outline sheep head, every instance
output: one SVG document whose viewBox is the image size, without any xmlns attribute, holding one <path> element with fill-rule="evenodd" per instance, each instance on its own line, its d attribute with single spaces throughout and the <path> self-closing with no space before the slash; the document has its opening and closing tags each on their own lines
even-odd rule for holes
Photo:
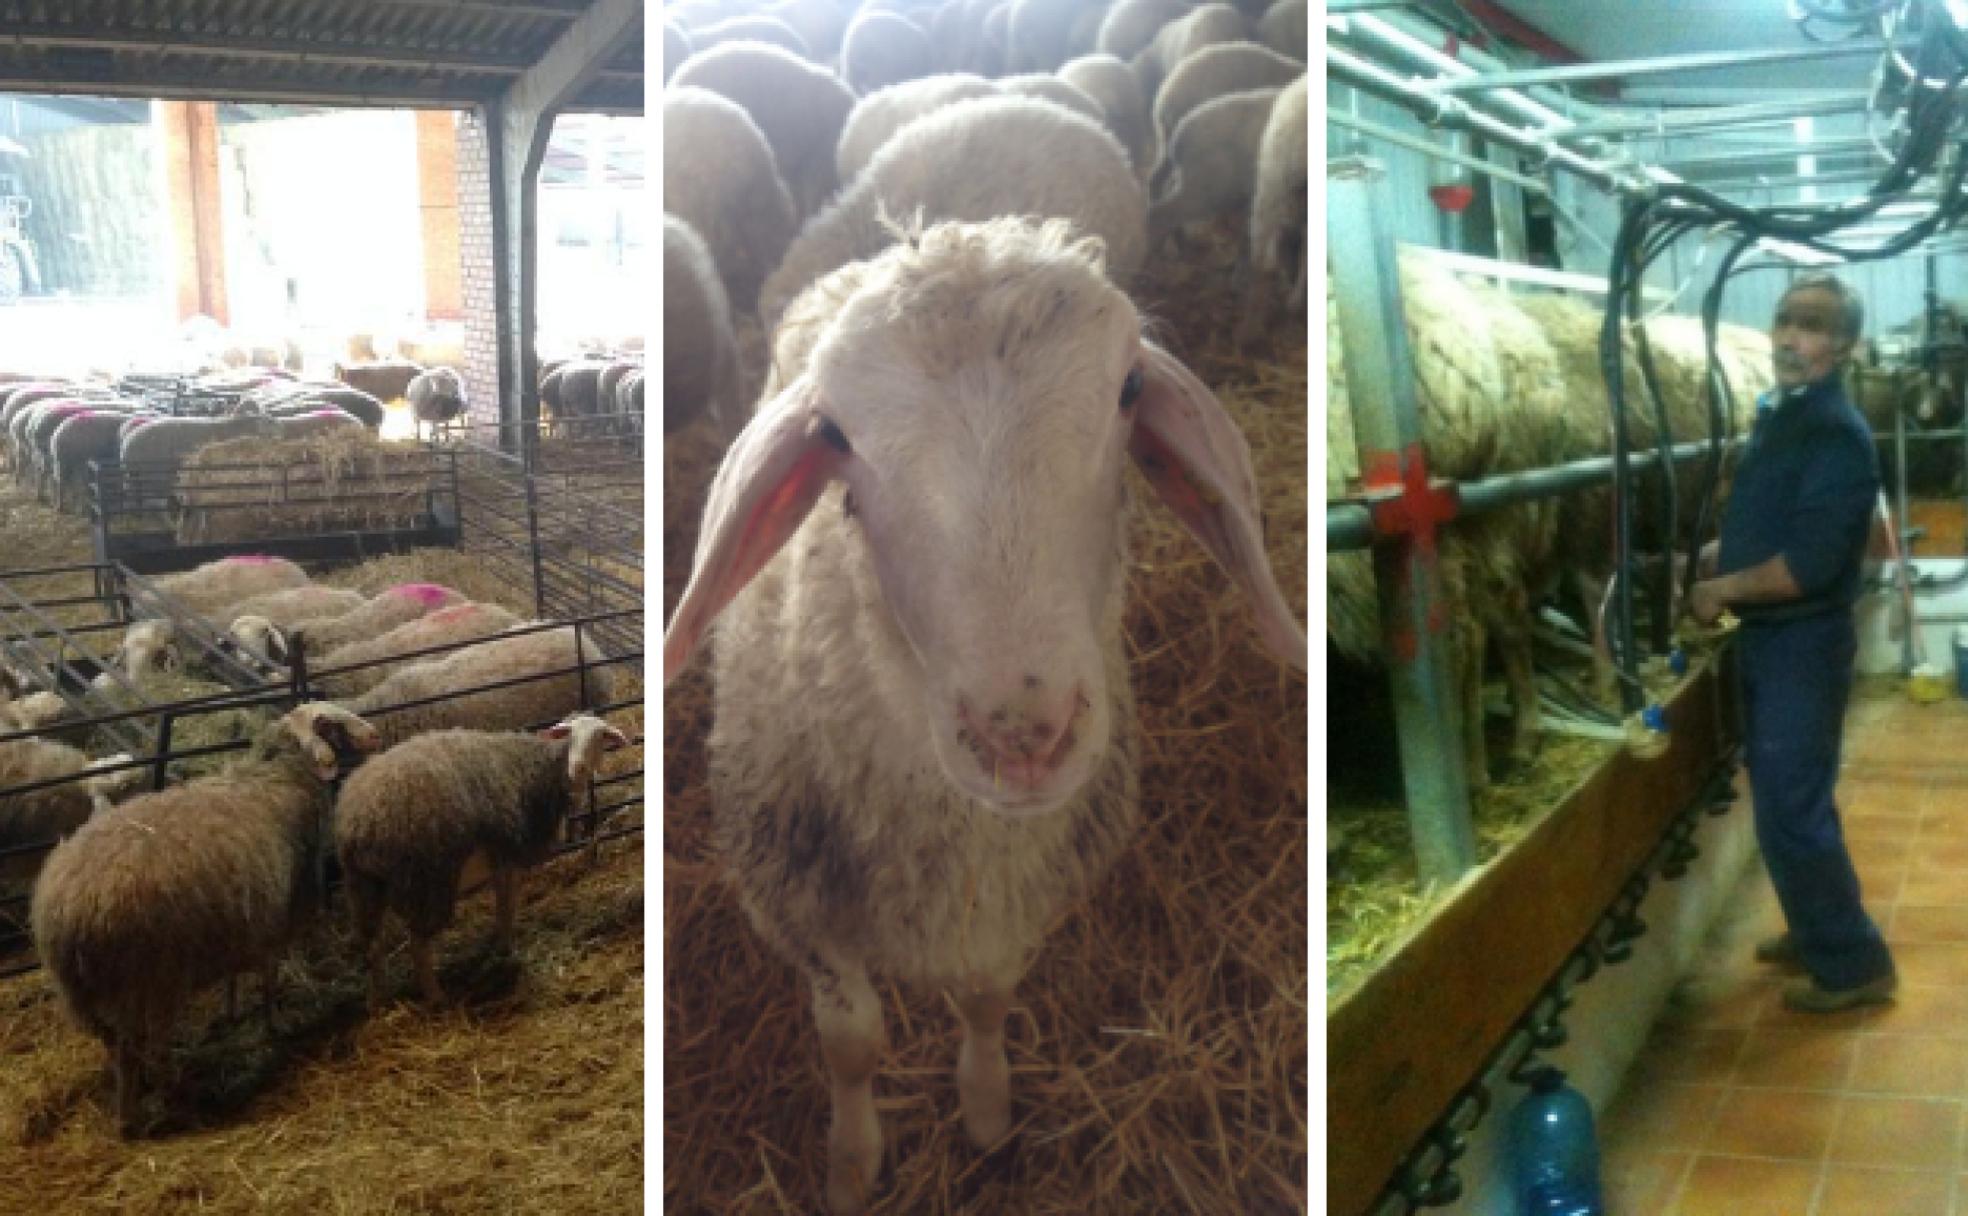
<svg viewBox="0 0 1968 1216">
<path fill-rule="evenodd" d="M 279 664 L 286 665 L 292 661 L 288 640 L 282 630 L 264 616 L 247 614 L 234 619 L 229 630 L 232 637 L 250 650 Z"/>
<path fill-rule="evenodd" d="M 665 680 L 675 677 L 717 614 L 799 529 L 832 481 L 845 483 L 841 509 L 858 536 L 882 599 L 912 656 L 938 763 L 956 787 L 1004 813 L 1039 813 L 1062 805 L 1096 769 L 1112 733 L 1104 648 L 1119 628 L 1125 540 L 1125 468 L 1129 459 L 1253 600 L 1263 641 L 1288 662 L 1305 667 L 1306 638 L 1285 605 L 1263 553 L 1249 449 L 1218 401 L 1178 360 L 1142 337 L 1136 310 L 1105 278 L 1099 241 L 1075 238 L 1065 222 L 1000 221 L 934 226 L 878 258 L 835 312 L 804 373 L 760 409 L 728 453 L 711 489 L 693 575 L 665 636 Z"/>
<path fill-rule="evenodd" d="M 175 627 L 171 621 L 158 619 L 142 621 L 129 627 L 113 661 L 132 680 L 154 673 L 174 673 L 182 668 L 182 654 L 175 638 Z"/>
<path fill-rule="evenodd" d="M 316 777 L 325 782 L 334 780 L 341 771 L 343 758 L 353 753 L 371 753 L 382 747 L 381 737 L 374 727 L 348 710 L 329 703 L 316 702 L 302 705 L 281 718 L 281 727 L 297 741 L 313 765 Z"/>
<path fill-rule="evenodd" d="M 558 723 L 539 732 L 541 738 L 556 741 L 571 738 L 567 764 L 570 784 L 577 789 L 585 785 L 603 752 L 617 750 L 631 745 L 630 738 L 618 729 L 592 714 L 576 713 Z"/>
</svg>

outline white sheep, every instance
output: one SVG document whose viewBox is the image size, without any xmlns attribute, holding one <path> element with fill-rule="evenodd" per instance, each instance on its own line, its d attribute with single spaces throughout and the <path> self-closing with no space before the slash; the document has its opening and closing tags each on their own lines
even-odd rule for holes
<svg viewBox="0 0 1968 1216">
<path fill-rule="evenodd" d="M 317 905 L 316 870 L 341 755 L 375 749 L 376 733 L 360 720 L 330 705 L 309 703 L 264 729 L 245 758 L 210 776 L 139 798 L 92 818 L 50 854 L 34 890 L 31 912 L 36 948 L 71 1018 L 110 1049 L 115 1073 L 119 1124 L 126 1135 L 137 1129 L 143 1075 L 152 1055 L 164 1052 L 176 1016 L 194 993 L 243 970 L 260 970 L 267 992 L 270 1024 L 275 966 L 289 941 Z"/>
<path fill-rule="evenodd" d="M 411 382 L 407 393 L 416 422 L 433 426 L 449 423 L 463 415 L 468 410 L 468 397 L 462 378 L 453 369 L 441 367 L 427 370 Z"/>
<path fill-rule="evenodd" d="M 1154 126 L 1148 102 L 1130 65 L 1115 56 L 1095 54 L 1078 57 L 1059 68 L 1059 78 L 1083 91 L 1100 106 L 1107 126 L 1128 151 L 1137 179 L 1145 183 L 1159 155 L 1160 141 Z"/>
<path fill-rule="evenodd" d="M 1308 7 L 1306 0 L 1278 0 L 1258 19 L 1256 28 L 1259 40 L 1272 49 L 1305 64 L 1309 56 Z"/>
<path fill-rule="evenodd" d="M 1227 212 L 1245 212 L 1254 195 L 1261 142 L 1273 105 L 1283 90 L 1275 87 L 1234 93 L 1212 99 L 1187 116 L 1171 135 L 1163 160 L 1150 184 L 1156 194 L 1148 212 L 1151 245 L 1181 225 Z"/>
<path fill-rule="evenodd" d="M 348 644 L 376 640 L 398 627 L 444 609 L 467 602 L 459 592 L 438 584 L 418 583 L 395 585 L 347 610 L 302 617 L 282 626 L 260 617 L 264 630 L 250 617 L 234 617 L 231 631 L 264 654 L 291 656 L 296 646 L 303 643 L 314 662 Z"/>
<path fill-rule="evenodd" d="M 907 123 L 943 107 L 965 99 L 999 95 L 994 83 L 980 76 L 964 73 L 945 73 L 917 78 L 867 93 L 854 104 L 839 134 L 834 162 L 839 183 L 852 184 L 883 144 Z"/>
<path fill-rule="evenodd" d="M 893 13 L 863 11 L 849 24 L 843 40 L 840 55 L 840 77 L 858 94 L 864 95 L 877 89 L 929 74 L 934 68 L 934 57 L 927 34 L 914 22 Z"/>
<path fill-rule="evenodd" d="M 19 895 L 30 889 L 48 854 L 33 846 L 51 846 L 80 827 L 98 809 L 140 786 L 146 770 L 128 769 L 88 777 L 96 770 L 130 762 L 129 754 L 118 754 L 96 762 L 78 748 L 48 739 L 32 738 L 0 742 L 0 895 Z M 12 722 L 0 724 L 0 734 L 15 728 Z M 35 789 L 20 788 L 53 781 L 59 783 Z"/>
<path fill-rule="evenodd" d="M 421 651 L 481 640 L 518 626 L 521 618 L 497 604 L 466 602 L 439 608 L 390 628 L 379 635 L 353 639 L 333 647 L 322 646 L 320 656 L 309 661 L 313 680 L 328 696 L 341 697 L 356 695 L 382 683 L 395 671 L 418 660 L 384 661 Z M 367 664 L 356 670 L 338 670 Z"/>
<path fill-rule="evenodd" d="M 1104 241 L 1109 274 L 1124 283 L 1137 271 L 1145 252 L 1145 200 L 1122 147 L 1100 124 L 1046 101 L 1019 97 L 987 97 L 958 102 L 909 123 L 884 144 L 863 173 L 807 225 L 761 293 L 760 318 L 770 327 L 796 294 L 831 269 L 877 253 L 894 239 L 883 217 L 982 221 L 1010 214 L 1065 218 Z"/>
<path fill-rule="evenodd" d="M 47 463 L 57 505 L 67 510 L 79 506 L 89 465 L 94 462 L 113 464 L 119 456 L 122 428 L 134 418 L 158 416 L 108 410 L 87 410 L 67 418 L 50 438 Z"/>
<path fill-rule="evenodd" d="M 770 144 L 740 105 L 705 89 L 687 88 L 664 90 L 664 209 L 689 223 L 710 249 L 733 306 L 749 313 L 756 305 L 760 285 L 782 258 L 798 227 L 793 200 L 778 176 Z"/>
<path fill-rule="evenodd" d="M 1185 117 L 1207 101 L 1227 94 L 1287 85 L 1305 74 L 1305 64 L 1253 42 L 1234 42 L 1207 46 L 1178 63 L 1163 83 L 1153 105 L 1154 122 L 1162 138 L 1167 141 Z"/>
<path fill-rule="evenodd" d="M 557 721 L 577 711 L 611 702 L 614 667 L 600 665 L 605 658 L 589 637 L 582 637 L 577 648 L 575 627 L 567 626 L 528 633 L 504 635 L 400 666 L 374 687 L 342 703 L 350 712 L 371 720 L 387 747 L 429 731 L 452 729 L 517 730 Z M 524 677 L 540 678 L 496 688 L 484 687 Z"/>
<path fill-rule="evenodd" d="M 1151 45 L 1163 27 L 1189 13 L 1190 5 L 1184 0 L 1120 0 L 1105 12 L 1095 43 L 1097 52 L 1131 62 Z M 1144 79 L 1142 83 L 1145 94 L 1152 97 L 1154 89 Z"/>
<path fill-rule="evenodd" d="M 1002 1025 L 1015 987 L 1050 923 L 1090 893 L 1137 823 L 1138 735 L 1123 636 L 1128 456 L 1253 601 L 1258 630 L 1271 649 L 1302 670 L 1307 642 L 1274 582 L 1262 542 L 1249 449 L 1215 397 L 1173 357 L 1141 337 L 1141 317 L 1102 270 L 1100 246 L 1065 222 L 1005 218 L 982 224 L 939 224 L 814 283 L 778 330 L 773 380 L 712 485 L 693 573 L 664 637 L 664 679 L 680 673 L 715 620 L 716 720 L 707 746 L 718 838 L 753 926 L 808 979 L 832 1096 L 827 1194 L 835 1213 L 859 1211 L 880 1168 L 883 1143 L 870 1088 L 884 1039 L 872 972 L 952 990 L 966 1026 L 957 1072 L 966 1132 L 980 1146 L 1001 1139 L 1012 1121 Z"/>
<path fill-rule="evenodd" d="M 216 616 L 227 606 L 257 596 L 302 586 L 309 582 L 306 572 L 288 559 L 264 555 L 240 555 L 209 562 L 189 571 L 159 577 L 152 582 L 155 589 L 184 610 L 199 615 Z"/>
<path fill-rule="evenodd" d="M 1105 111 L 1095 99 L 1083 90 L 1060 77 L 1049 72 L 1025 74 L 1003 77 L 994 82 L 999 92 L 1005 95 L 1034 97 L 1047 100 L 1105 125 L 1107 117 Z"/>
<path fill-rule="evenodd" d="M 1206 46 L 1249 40 L 1251 32 L 1249 22 L 1234 6 L 1222 3 L 1212 3 L 1194 9 L 1162 26 L 1150 44 L 1132 60 L 1146 92 L 1157 96 L 1162 83 L 1181 62 Z"/>
<path fill-rule="evenodd" d="M 686 222 L 666 213 L 663 222 L 664 432 L 679 430 L 707 408 L 719 429 L 733 433 L 740 419 L 742 387 L 738 354 L 730 308 L 708 248 Z"/>
<path fill-rule="evenodd" d="M 537 734 L 450 729 L 419 736 L 390 749 L 353 773 L 338 796 L 333 833 L 359 943 L 368 959 L 370 1004 L 383 1003 L 384 958 L 379 932 L 384 914 L 393 910 L 403 919 L 411 934 L 414 965 L 424 997 L 433 1006 L 444 999 L 436 977 L 433 938 L 452 921 L 462 876 L 474 855 L 484 857 L 491 871 L 496 903 L 495 942 L 502 951 L 511 952 L 520 871 L 548 859 L 566 817 L 577 812 L 604 750 L 630 745 L 626 735 L 591 714 L 576 714 Z"/>
<path fill-rule="evenodd" d="M 1077 0 L 1013 0 L 1008 17 L 1009 67 L 1015 72 L 1050 72 L 1068 59 L 1077 48 L 1072 46 L 1072 39 L 1087 11 L 1099 12 L 1100 4 Z"/>
<path fill-rule="evenodd" d="M 147 477 L 169 479 L 186 456 L 205 446 L 238 438 L 268 436 L 274 432 L 274 422 L 258 415 L 220 418 L 177 417 L 157 419 L 139 428 L 129 428 L 124 431 L 119 456 L 120 463 L 130 472 L 142 471 Z"/>
<path fill-rule="evenodd" d="M 1309 79 L 1303 75 L 1286 87 L 1273 104 L 1260 143 L 1256 182 L 1250 213 L 1248 258 L 1250 276 L 1238 329 L 1239 343 L 1248 343 L 1269 324 L 1281 298 L 1288 309 L 1304 309 L 1307 300 Z"/>
<path fill-rule="evenodd" d="M 849 115 L 856 105 L 855 95 L 835 74 L 781 48 L 753 43 L 729 43 L 691 57 L 677 70 L 672 86 L 705 88 L 742 106 L 772 149 L 776 170 L 802 216 L 821 206 L 838 186 L 834 153 Z"/>
<path fill-rule="evenodd" d="M 311 584 L 267 594 L 228 605 L 222 614 L 222 622 L 229 634 L 257 654 L 283 664 L 289 661 L 285 631 L 303 622 L 314 620 L 331 620 L 366 605 L 366 597 L 355 591 Z"/>
<path fill-rule="evenodd" d="M 736 42 L 753 42 L 777 46 L 803 58 L 811 58 L 812 52 L 805 40 L 793 27 L 784 21 L 768 16 L 750 15 L 732 17 L 718 22 L 693 27 L 690 31 L 691 45 L 699 52 L 721 45 Z"/>
</svg>

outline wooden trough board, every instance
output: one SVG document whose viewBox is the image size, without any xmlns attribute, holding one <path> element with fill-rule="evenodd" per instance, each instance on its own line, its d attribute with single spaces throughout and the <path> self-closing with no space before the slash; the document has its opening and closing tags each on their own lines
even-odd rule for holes
<svg viewBox="0 0 1968 1216">
<path fill-rule="evenodd" d="M 1714 662 L 1699 668 L 1667 705 L 1672 740 L 1667 754 L 1653 761 L 1636 759 L 1624 750 L 1613 756 L 1515 846 L 1465 879 L 1393 955 L 1328 1013 L 1328 1207 L 1333 1216 L 1363 1216 L 1372 1209 L 1406 1157 L 1506 1040 L 1512 1028 L 1659 844 L 1671 824 L 1694 800 L 1738 735 L 1731 646 Z"/>
</svg>

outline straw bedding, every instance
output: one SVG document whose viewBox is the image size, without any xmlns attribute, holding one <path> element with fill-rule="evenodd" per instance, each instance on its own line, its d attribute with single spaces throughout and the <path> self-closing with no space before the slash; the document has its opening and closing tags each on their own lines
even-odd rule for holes
<svg viewBox="0 0 1968 1216">
<path fill-rule="evenodd" d="M 1306 685 L 1258 649 L 1246 609 L 1207 556 L 1131 474 L 1136 506 L 1127 634 L 1144 729 L 1144 832 L 1089 902 L 1056 927 L 1018 991 L 1008 1028 L 1017 1129 L 1012 1146 L 982 1157 L 968 1147 L 958 1122 L 954 1075 L 958 1023 L 942 995 L 881 988 L 890 1047 L 875 1087 L 890 1151 L 873 1213 L 1289 1213 L 1307 1208 Z M 792 971 L 767 954 L 738 909 L 710 847 L 702 743 L 711 718 L 710 686 L 701 661 L 665 691 L 665 1201 L 672 1212 L 783 1213 L 816 1211 L 823 1188 L 827 1104 L 806 997 Z M 1290 319 L 1254 358 L 1239 358 L 1227 345 L 1236 310 L 1228 281 L 1235 229 L 1227 227 L 1181 257 L 1157 260 L 1135 292 L 1157 335 L 1215 389 L 1250 438 L 1263 500 L 1267 543 L 1287 598 L 1303 620 L 1307 541 L 1307 379 L 1300 318 Z M 721 444 L 695 425 L 665 441 L 665 613 L 688 576 L 701 500 Z"/>
</svg>

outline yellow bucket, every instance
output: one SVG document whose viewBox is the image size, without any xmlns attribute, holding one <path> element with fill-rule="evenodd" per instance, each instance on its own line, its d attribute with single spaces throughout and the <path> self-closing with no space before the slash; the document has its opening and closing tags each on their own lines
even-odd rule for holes
<svg viewBox="0 0 1968 1216">
<path fill-rule="evenodd" d="M 1930 704 L 1946 700 L 1952 693 L 1947 672 L 1933 664 L 1916 667 L 1909 677 L 1906 687 L 1907 694 L 1915 703 Z"/>
</svg>

